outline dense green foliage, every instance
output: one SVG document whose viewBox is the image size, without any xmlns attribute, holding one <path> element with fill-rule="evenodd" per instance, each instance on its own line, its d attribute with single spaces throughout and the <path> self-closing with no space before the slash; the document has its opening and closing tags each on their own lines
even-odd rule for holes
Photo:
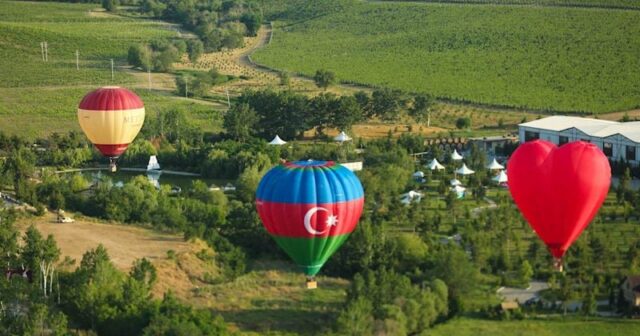
<svg viewBox="0 0 640 336">
<path fill-rule="evenodd" d="M 517 6 L 477 6 L 400 3 L 364 3 L 354 1 L 346 4 L 340 1 L 339 9 L 318 12 L 322 14 L 299 23 L 287 25 L 297 20 L 285 16 L 286 23 L 280 24 L 274 32 L 272 43 L 254 55 L 254 61 L 279 69 L 306 74 L 310 77 L 320 68 L 334 71 L 339 80 L 429 93 L 444 99 L 544 110 L 603 112 L 637 108 L 640 97 L 638 90 L 640 74 L 640 26 L 635 24 L 640 18 L 640 11 L 602 10 Z"/>
<path fill-rule="evenodd" d="M 170 21 L 179 22 L 188 29 L 196 33 L 207 51 L 215 51 L 224 48 L 233 49 L 244 45 L 243 36 L 255 36 L 262 22 L 261 12 L 255 1 L 191 1 L 169 0 L 142 0 L 140 6 L 140 12 Z"/>
</svg>

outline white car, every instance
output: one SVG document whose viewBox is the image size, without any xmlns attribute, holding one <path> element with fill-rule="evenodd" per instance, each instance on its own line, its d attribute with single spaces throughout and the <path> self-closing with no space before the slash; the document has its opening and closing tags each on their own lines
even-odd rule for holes
<svg viewBox="0 0 640 336">
<path fill-rule="evenodd" d="M 75 220 L 69 217 L 64 217 L 59 219 L 59 223 L 70 223 L 75 222 Z"/>
</svg>

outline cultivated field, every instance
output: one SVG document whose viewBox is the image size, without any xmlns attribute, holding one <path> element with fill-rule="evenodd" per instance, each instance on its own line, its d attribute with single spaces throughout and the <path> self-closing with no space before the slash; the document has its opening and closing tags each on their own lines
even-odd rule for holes
<svg viewBox="0 0 640 336">
<path fill-rule="evenodd" d="M 564 111 L 610 112 L 637 108 L 640 104 L 640 58 L 640 26 L 636 24 L 640 18 L 640 11 L 526 6 L 477 6 L 456 4 L 385 3 L 342 2 L 342 9 L 299 22 L 277 22 L 272 44 L 254 54 L 254 61 L 273 67 L 309 75 L 322 68 L 335 71 L 341 80 L 388 86 L 406 90 L 428 92 L 442 98 L 539 110 Z"/>
</svg>

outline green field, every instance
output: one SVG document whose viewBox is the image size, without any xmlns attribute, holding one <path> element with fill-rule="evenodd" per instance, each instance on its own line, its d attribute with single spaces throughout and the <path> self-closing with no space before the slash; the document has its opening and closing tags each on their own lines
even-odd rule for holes
<svg viewBox="0 0 640 336">
<path fill-rule="evenodd" d="M 0 130 L 6 133 L 31 137 L 44 136 L 52 132 L 65 132 L 79 129 L 76 118 L 76 108 L 84 94 L 100 85 L 123 85 L 131 88 L 146 87 L 146 83 L 137 83 L 135 77 L 116 68 L 114 81 L 111 80 L 110 59 L 114 59 L 116 66 L 125 65 L 128 47 L 135 42 L 177 37 L 177 33 L 166 23 L 144 19 L 133 19 L 107 14 L 98 10 L 98 4 L 37 3 L 0 1 L 0 73 L 2 77 L 0 84 Z M 145 102 L 148 116 L 155 116 L 159 109 L 182 107 L 189 112 L 194 123 L 206 130 L 217 130 L 219 126 L 219 116 L 212 106 L 174 98 L 166 91 L 152 91 L 136 89 Z M 48 41 L 48 62 L 42 62 L 40 41 Z M 75 50 L 80 51 L 80 70 L 76 70 Z"/>
<path fill-rule="evenodd" d="M 515 321 L 496 321 L 467 318 L 458 318 L 438 326 L 429 332 L 429 335 L 439 336 L 442 335 L 470 336 L 481 335 L 491 335 L 495 336 L 508 335 L 513 336 L 517 335 L 522 336 L 549 336 L 574 335 L 587 336 L 591 335 L 598 336 L 636 335 L 640 333 L 640 325 L 639 321 L 614 319 L 580 319 L 576 318 L 562 319 L 537 320 Z"/>
<path fill-rule="evenodd" d="M 625 8 L 627 9 L 640 8 L 640 3 L 635 0 L 412 0 L 418 2 L 447 3 L 478 4 L 501 4 L 524 5 L 556 6 L 594 7 L 611 8 Z M 406 0 L 386 0 L 391 1 L 406 2 Z"/>
<path fill-rule="evenodd" d="M 445 99 L 540 110 L 603 112 L 632 109 L 640 107 L 640 24 L 640 11 L 526 6 L 481 6 L 456 4 L 384 3 L 351 2 L 340 10 L 327 12 L 326 8 L 318 9 L 318 15 L 301 22 L 277 22 L 272 44 L 253 55 L 256 61 L 275 68 L 311 75 L 319 68 L 335 71 L 340 80 L 388 86 L 410 91 L 428 92 Z"/>
</svg>

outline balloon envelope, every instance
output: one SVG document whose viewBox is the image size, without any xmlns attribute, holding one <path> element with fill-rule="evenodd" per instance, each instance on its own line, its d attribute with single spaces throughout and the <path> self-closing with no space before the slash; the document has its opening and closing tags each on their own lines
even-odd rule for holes
<svg viewBox="0 0 640 336">
<path fill-rule="evenodd" d="M 109 86 L 100 88 L 87 94 L 82 100 L 79 105 L 77 114 L 80 126 L 89 139 L 104 156 L 112 158 L 119 157 L 134 139 L 142 127 L 145 117 L 145 111 L 143 103 L 136 94 L 124 88 Z"/>
<path fill-rule="evenodd" d="M 514 200 L 523 215 L 533 229 L 548 247 L 555 258 L 561 258 L 594 217 L 607 196 L 611 179 L 610 166 L 606 157 L 598 147 L 589 143 L 578 141 L 557 147 L 552 143 L 541 140 L 521 144 L 508 162 L 507 173 L 509 180 L 509 189 Z"/>
<path fill-rule="evenodd" d="M 362 186 L 355 174 L 343 166 L 330 161 L 300 161 L 284 163 L 271 169 L 261 180 L 257 190 L 256 204 L 259 215 L 265 228 L 278 244 L 303 270 L 309 276 L 315 275 L 332 254 L 341 246 L 355 228 L 363 209 L 364 195 Z"/>
</svg>

